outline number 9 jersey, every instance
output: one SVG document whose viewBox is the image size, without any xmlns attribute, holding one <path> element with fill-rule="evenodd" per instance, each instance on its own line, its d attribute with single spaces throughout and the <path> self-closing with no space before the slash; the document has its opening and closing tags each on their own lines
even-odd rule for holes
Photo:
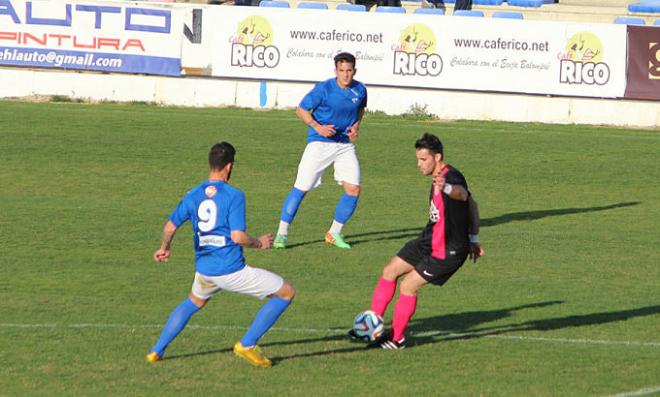
<svg viewBox="0 0 660 397">
<path fill-rule="evenodd" d="M 223 181 L 211 181 L 207 180 L 191 190 L 185 195 L 168 219 L 178 228 L 190 219 L 194 234 L 195 264 L 196 272 L 209 276 L 218 276 L 232 273 L 239 270 L 245 266 L 242 247 L 231 240 L 231 230 L 246 231 L 245 198 L 244 193 Z"/>
</svg>

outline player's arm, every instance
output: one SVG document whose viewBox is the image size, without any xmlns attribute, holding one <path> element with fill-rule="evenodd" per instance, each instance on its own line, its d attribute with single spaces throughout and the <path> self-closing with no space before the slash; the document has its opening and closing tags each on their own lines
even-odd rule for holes
<svg viewBox="0 0 660 397">
<path fill-rule="evenodd" d="M 349 133 L 347 135 L 350 139 L 355 140 L 359 137 L 359 130 L 362 119 L 365 111 L 365 107 L 361 107 L 358 111 L 357 118 L 357 120 L 352 126 L 348 128 Z"/>
<path fill-rule="evenodd" d="M 453 184 L 446 181 L 444 176 L 440 175 L 436 175 L 434 178 L 434 184 L 439 188 L 450 198 L 454 200 L 463 201 L 467 201 L 469 196 L 467 189 L 463 186 L 459 184 Z"/>
<path fill-rule="evenodd" d="M 325 137 L 329 137 L 335 134 L 336 130 L 334 129 L 334 125 L 322 125 L 315 120 L 311 112 L 299 106 L 296 109 L 296 114 L 299 119 L 304 123 L 316 131 L 320 135 Z"/>
<path fill-rule="evenodd" d="M 272 247 L 273 237 L 271 232 L 258 238 L 254 238 L 246 233 L 246 218 L 245 195 L 241 192 L 231 200 L 228 220 L 229 222 L 229 227 L 231 231 L 230 236 L 233 242 L 245 248 L 257 248 L 266 249 Z"/>
<path fill-rule="evenodd" d="M 245 231 L 239 230 L 231 230 L 231 240 L 235 243 L 240 245 L 245 248 L 252 248 L 267 249 L 272 247 L 273 237 L 272 233 L 266 234 L 258 238 L 254 238 L 248 235 Z"/>
<path fill-rule="evenodd" d="M 170 246 L 176 232 L 177 228 L 174 223 L 170 220 L 168 220 L 163 229 L 161 240 L 161 245 L 159 249 L 154 253 L 153 258 L 158 262 L 167 262 L 169 258 L 170 254 Z"/>
<path fill-rule="evenodd" d="M 478 258 L 484 254 L 484 251 L 480 244 L 479 236 L 480 224 L 480 218 L 478 206 L 476 202 L 471 195 L 467 198 L 468 206 L 468 229 L 470 244 L 469 258 L 476 262 Z"/>
</svg>

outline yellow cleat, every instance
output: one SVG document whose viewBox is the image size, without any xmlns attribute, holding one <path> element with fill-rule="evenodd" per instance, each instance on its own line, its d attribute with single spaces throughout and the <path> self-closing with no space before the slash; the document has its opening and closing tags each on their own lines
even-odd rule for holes
<svg viewBox="0 0 660 397">
<path fill-rule="evenodd" d="M 163 358 L 155 352 L 150 352 L 146 357 L 146 361 L 151 364 L 158 362 L 163 360 Z"/>
<path fill-rule="evenodd" d="M 233 347 L 234 354 L 244 359 L 252 365 L 262 367 L 268 367 L 272 366 L 271 360 L 266 357 L 262 354 L 261 350 L 257 345 L 252 348 L 245 348 L 239 340 Z"/>
</svg>

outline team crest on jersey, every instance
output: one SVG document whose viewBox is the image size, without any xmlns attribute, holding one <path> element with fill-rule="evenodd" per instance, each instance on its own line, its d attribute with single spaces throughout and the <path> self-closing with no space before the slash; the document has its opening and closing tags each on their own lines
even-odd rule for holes
<svg viewBox="0 0 660 397">
<path fill-rule="evenodd" d="M 439 212 L 435 205 L 433 201 L 431 200 L 429 211 L 429 217 L 430 221 L 434 223 L 438 221 L 439 219 Z"/>
<path fill-rule="evenodd" d="M 205 190 L 205 193 L 207 197 L 212 198 L 217 193 L 217 189 L 216 187 L 211 185 L 212 186 L 207 186 Z"/>
</svg>

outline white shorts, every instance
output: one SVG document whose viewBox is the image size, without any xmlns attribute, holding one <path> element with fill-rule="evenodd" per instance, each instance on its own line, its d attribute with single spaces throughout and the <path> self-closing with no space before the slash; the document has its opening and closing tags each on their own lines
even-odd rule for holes
<svg viewBox="0 0 660 397">
<path fill-rule="evenodd" d="M 321 184 L 321 177 L 326 168 L 334 163 L 334 178 L 339 183 L 345 182 L 355 185 L 360 185 L 360 167 L 355 148 L 355 146 L 351 143 L 322 142 L 317 141 L 308 143 L 305 149 L 298 167 L 298 171 L 294 187 L 302 191 L 306 192 L 317 187 Z"/>
<path fill-rule="evenodd" d="M 245 265 L 241 270 L 226 275 L 218 276 L 207 276 L 196 272 L 192 287 L 192 294 L 201 299 L 208 299 L 221 290 L 240 293 L 254 296 L 260 299 L 262 299 L 279 291 L 284 282 L 283 278 L 276 274 L 266 270 Z"/>
</svg>

